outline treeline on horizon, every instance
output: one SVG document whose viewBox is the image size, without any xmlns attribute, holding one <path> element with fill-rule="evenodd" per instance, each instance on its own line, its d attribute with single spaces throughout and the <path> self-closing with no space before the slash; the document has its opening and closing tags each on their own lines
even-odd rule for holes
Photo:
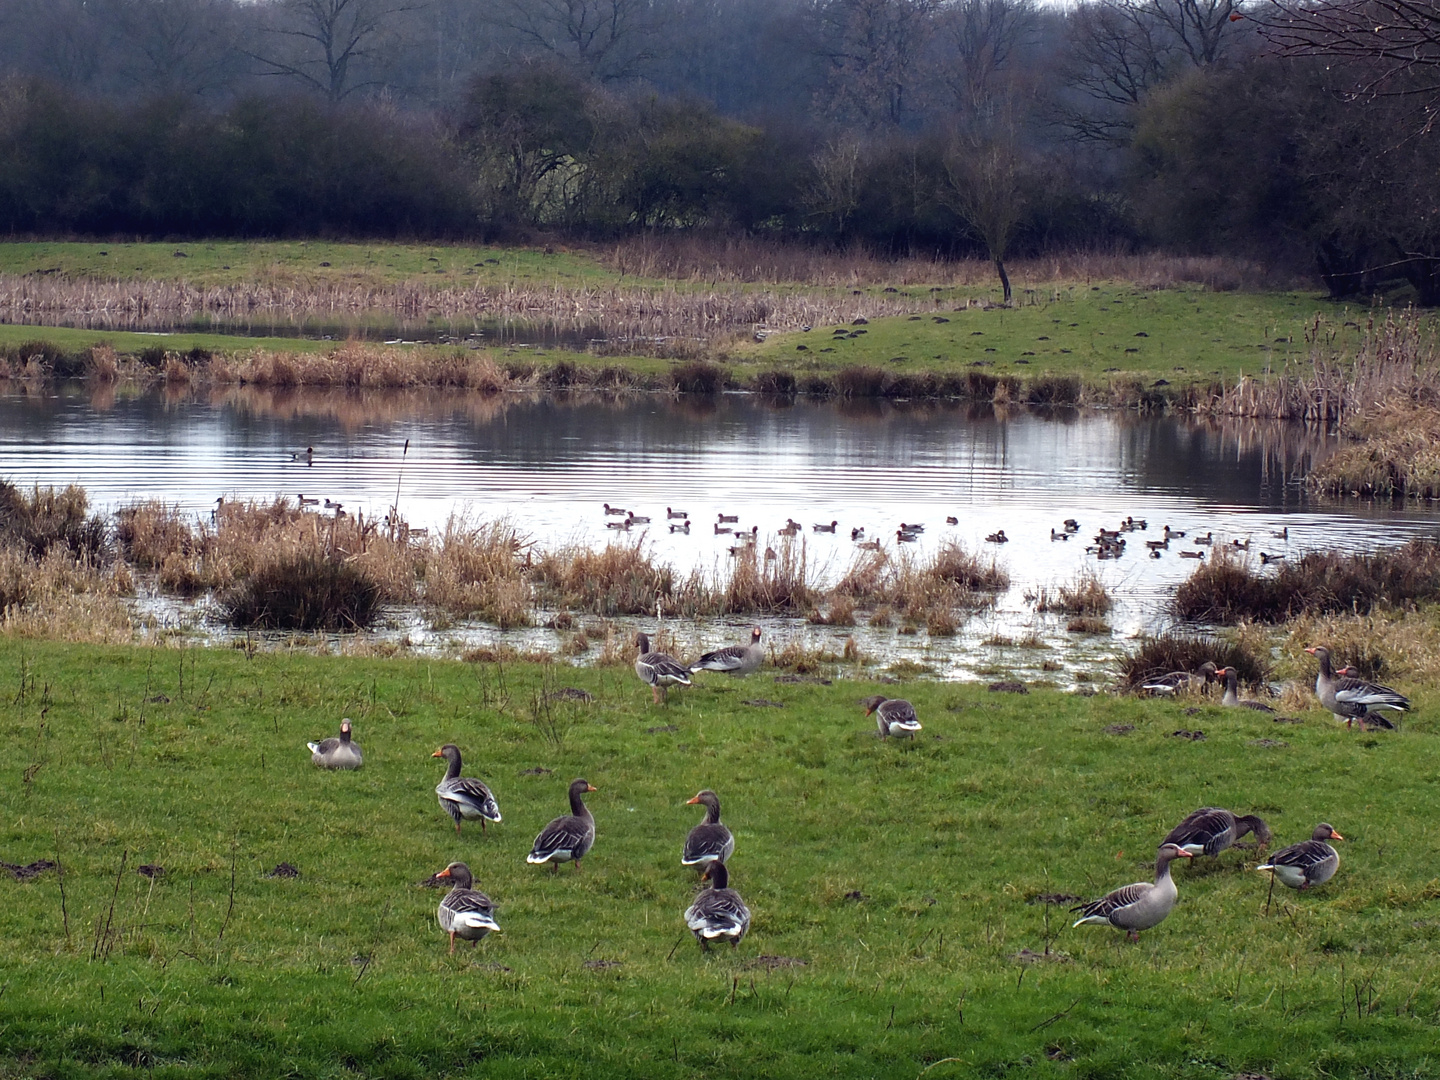
<svg viewBox="0 0 1440 1080">
<path fill-rule="evenodd" d="M 1440 303 L 1440 134 L 1434 130 L 1439 49 L 1427 63 L 1401 64 L 1344 48 L 1356 35 L 1288 37 L 1282 0 L 1092 0 L 1063 10 L 1024 0 L 733 0 L 723 6 L 707 0 L 432 0 L 12 0 L 0 12 L 0 228 L 12 235 L 523 239 L 541 234 L 603 239 L 646 229 L 729 231 L 906 255 L 1012 257 L 1059 249 L 1152 249 L 1241 257 L 1277 269 L 1318 269 L 1337 295 L 1406 277 L 1423 303 Z M 1330 0 L 1305 9 L 1333 19 L 1354 9 L 1374 24 L 1396 0 Z"/>
</svg>

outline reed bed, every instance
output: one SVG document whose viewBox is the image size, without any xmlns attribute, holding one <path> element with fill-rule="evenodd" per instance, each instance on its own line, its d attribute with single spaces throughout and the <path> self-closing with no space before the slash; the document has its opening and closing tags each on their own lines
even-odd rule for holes
<svg viewBox="0 0 1440 1080">
<path fill-rule="evenodd" d="M 1440 407 L 1403 399 L 1384 401 L 1363 408 L 1346 424 L 1344 445 L 1315 468 L 1307 479 L 1312 489 L 1329 496 L 1440 499 Z"/>
<path fill-rule="evenodd" d="M 1042 613 L 1053 613 L 1075 616 L 1102 617 L 1109 614 L 1113 606 L 1113 599 L 1105 586 L 1093 569 L 1085 569 L 1080 572 L 1073 581 L 1058 586 L 1053 593 L 1047 588 L 1040 589 L 1035 601 L 1035 611 Z"/>
<path fill-rule="evenodd" d="M 1249 621 L 1275 623 L 1302 616 L 1350 612 L 1365 614 L 1382 607 L 1440 600 L 1440 542 L 1417 539 L 1398 547 L 1363 555 L 1316 551 L 1281 564 L 1277 572 L 1263 572 L 1239 553 L 1218 548 L 1213 558 L 1205 561 L 1177 589 L 1172 608 L 1177 617 L 1191 621 L 1232 624 Z"/>
</svg>

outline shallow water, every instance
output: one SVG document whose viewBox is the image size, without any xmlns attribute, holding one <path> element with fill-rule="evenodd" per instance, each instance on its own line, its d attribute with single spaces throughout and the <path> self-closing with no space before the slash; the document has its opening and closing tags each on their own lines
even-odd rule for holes
<svg viewBox="0 0 1440 1080">
<path fill-rule="evenodd" d="M 849 530 L 860 527 L 893 550 L 901 521 L 927 526 L 914 550 L 923 556 L 951 537 L 972 549 L 993 550 L 1013 580 L 995 611 L 975 616 L 956 639 L 769 623 L 836 648 L 852 633 L 864 651 L 914 660 L 950 674 L 986 669 L 1031 670 L 1048 658 L 1068 671 L 1113 647 L 1111 638 L 1084 641 L 1064 632 L 1063 621 L 1035 615 L 1025 595 L 1094 567 L 1120 603 L 1110 622 L 1122 636 L 1163 621 L 1164 600 L 1196 564 L 1177 555 L 1187 540 L 1152 560 L 1142 545 L 1165 525 L 1194 534 L 1212 532 L 1216 544 L 1249 538 L 1252 559 L 1262 550 L 1292 556 L 1311 547 L 1360 550 L 1438 531 L 1440 516 L 1433 504 L 1317 503 L 1305 493 L 1304 475 L 1335 446 L 1333 437 L 1292 425 L 1247 421 L 1216 424 L 1122 412 L 1004 410 L 951 404 L 772 402 L 740 393 L 695 400 L 658 395 L 479 396 L 437 392 L 357 395 L 323 391 L 118 392 L 65 386 L 0 393 L 0 476 L 24 485 L 81 484 L 102 509 L 154 497 L 206 514 L 219 497 L 268 499 L 278 494 L 332 499 L 374 518 L 396 503 L 412 525 L 439 529 L 450 515 L 505 516 L 541 548 L 573 543 L 597 547 L 616 539 L 601 505 L 608 502 L 654 519 L 623 534 L 681 570 L 721 571 L 734 538 L 713 533 L 718 513 L 734 514 L 769 545 L 789 517 L 803 523 L 806 558 L 822 580 L 841 574 L 854 554 Z M 1098 562 L 1084 551 L 1098 527 L 1114 528 L 1126 516 L 1148 519 L 1121 560 Z M 1033 633 L 1051 650 L 990 648 L 980 657 L 973 646 L 986 638 L 1022 638 Z M 735 625 L 686 628 L 696 648 L 736 637 Z M 689 512 L 690 535 L 668 532 L 666 507 Z M 1062 543 L 1049 538 L 1067 517 L 1081 521 L 1080 537 Z M 432 642 L 436 636 L 405 615 L 397 632 Z M 450 632 L 488 641 L 499 634 L 474 626 Z M 1003 528 L 1009 543 L 988 545 L 984 537 Z M 834 520 L 836 534 L 816 534 L 811 525 Z M 542 645 L 548 631 L 531 631 L 529 640 Z"/>
</svg>

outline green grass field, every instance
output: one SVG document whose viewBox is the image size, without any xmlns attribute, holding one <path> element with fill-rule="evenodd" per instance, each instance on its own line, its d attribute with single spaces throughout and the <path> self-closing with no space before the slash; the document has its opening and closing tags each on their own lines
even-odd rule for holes
<svg viewBox="0 0 1440 1080">
<path fill-rule="evenodd" d="M 936 314 L 876 320 L 841 337 L 830 327 L 773 336 L 746 354 L 753 364 L 823 370 L 863 363 L 899 373 L 978 370 L 1028 379 L 1040 374 L 1074 375 L 1089 383 L 1102 383 L 1112 377 L 1135 377 L 1181 384 L 1279 372 L 1287 361 L 1310 359 L 1315 331 L 1337 351 L 1353 353 L 1370 312 L 1298 293 L 1219 293 L 1196 289 L 1148 290 L 1110 283 L 1037 290 L 1012 308 L 952 310 L 943 302 Z"/>
<path fill-rule="evenodd" d="M 857 703 L 873 683 L 776 684 L 767 670 L 740 682 L 714 677 L 659 708 L 627 669 L 569 669 L 175 649 L 105 648 L 0 641 L 0 858 L 16 865 L 58 856 L 66 873 L 0 883 L 0 1076 L 149 1076 L 1114 1077 L 1426 1077 L 1440 1070 L 1435 950 L 1440 941 L 1440 892 L 1431 837 L 1438 771 L 1432 693 L 1416 693 L 1417 711 L 1402 735 L 1346 733 L 1313 709 L 1297 727 L 1207 705 L 1188 717 L 1176 704 L 931 683 L 905 685 L 926 726 L 914 743 L 880 743 Z M 1314 893 L 1267 892 L 1253 851 L 1178 870 L 1181 905 L 1135 946 L 1105 927 L 1069 928 L 1069 912 L 1036 901 L 1041 894 L 1092 896 L 1147 875 L 1158 838 L 1188 811 L 1209 803 L 1260 812 L 1287 844 L 1326 818 L 1348 837 L 1338 877 Z M 736 950 L 702 956 L 679 919 L 695 885 L 678 852 L 698 814 L 682 803 L 703 785 L 717 789 L 737 841 L 732 880 L 756 913 L 751 936 Z M 416 884 L 452 859 L 465 859 L 497 903 L 504 934 L 450 957 L 433 917 L 440 895 Z M 527 867 L 524 854 L 576 775 L 592 781 L 599 840 L 581 872 Z M 458 839 L 432 792 L 443 771 L 429 755 L 444 740 L 466 751 L 467 772 L 493 784 L 506 822 Z M 367 760 L 359 774 L 323 774 L 310 766 L 304 740 L 331 734 L 350 715 Z M 538 692 L 564 684 L 590 689 L 595 704 L 539 706 Z M 266 876 L 281 861 L 300 869 L 293 881 Z M 1169 737 L 1199 727 L 1205 742 Z"/>
</svg>

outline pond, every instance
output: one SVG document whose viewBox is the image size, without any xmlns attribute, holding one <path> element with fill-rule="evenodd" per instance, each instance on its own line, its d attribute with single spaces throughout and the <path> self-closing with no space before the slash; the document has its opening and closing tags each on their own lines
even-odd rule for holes
<svg viewBox="0 0 1440 1080">
<path fill-rule="evenodd" d="M 381 518 L 394 503 L 411 525 L 440 529 L 451 515 L 506 518 L 539 547 L 641 542 L 679 570 L 721 571 L 735 538 L 714 531 L 722 512 L 769 544 L 789 518 L 803 523 L 807 561 L 821 580 L 838 577 L 854 557 L 853 528 L 893 549 L 901 522 L 926 526 L 912 550 L 924 555 L 949 538 L 996 555 L 1013 582 L 994 610 L 974 616 L 956 639 L 900 638 L 894 630 L 812 628 L 797 620 L 771 620 L 772 634 L 801 634 L 836 645 L 852 633 L 865 653 L 912 660 L 946 675 L 1038 668 L 1046 656 L 1068 672 L 1113 652 L 1124 637 L 1164 622 L 1164 600 L 1196 563 L 1179 557 L 1180 543 L 1152 559 L 1143 544 L 1167 526 L 1222 543 L 1249 539 L 1252 551 L 1291 556 L 1311 548 L 1367 549 L 1438 531 L 1440 515 L 1433 504 L 1317 503 L 1305 490 L 1306 472 L 1334 448 L 1333 436 L 1291 425 L 1251 421 L 1217 423 L 1116 411 L 998 409 L 962 404 L 778 402 L 740 393 L 694 398 L 659 395 L 465 395 L 434 391 L 381 394 L 243 388 L 122 390 L 63 385 L 0 392 L 0 476 L 23 485 L 83 485 L 99 509 L 154 497 L 206 515 L 218 498 L 314 497 L 343 503 L 347 511 Z M 1075 579 L 1088 566 L 1117 597 L 1113 638 L 1067 636 L 1061 620 L 1035 614 L 1026 594 Z M 1085 550 L 1099 528 L 1115 528 L 1126 516 L 1148 521 L 1122 558 L 1100 562 Z M 740 623 L 687 628 L 697 648 L 735 639 Z M 607 527 L 606 502 L 653 519 L 620 535 Z M 396 626 L 413 643 L 435 642 L 418 618 L 399 616 Z M 691 533 L 671 533 L 666 508 L 689 512 Z M 484 642 L 501 636 L 485 626 L 446 631 Z M 1068 517 L 1081 523 L 1075 540 L 1051 540 Z M 1027 637 L 1034 649 L 1009 649 L 1004 641 Z M 526 643 L 545 645 L 548 631 L 533 630 Z M 985 542 L 1003 529 L 1007 544 Z M 812 531 L 834 521 L 835 533 Z"/>
</svg>

